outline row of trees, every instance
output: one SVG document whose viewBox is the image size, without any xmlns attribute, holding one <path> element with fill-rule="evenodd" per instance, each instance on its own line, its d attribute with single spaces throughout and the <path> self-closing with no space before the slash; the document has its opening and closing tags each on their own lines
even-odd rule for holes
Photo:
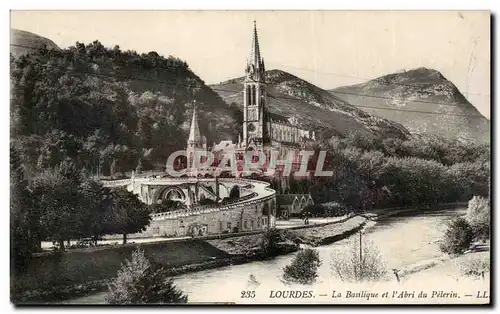
<svg viewBox="0 0 500 314">
<path fill-rule="evenodd" d="M 403 139 L 391 137 L 376 136 L 368 137 L 359 132 L 353 131 L 344 138 L 334 137 L 327 141 L 328 146 L 338 150 L 351 147 L 355 147 L 365 151 L 379 151 L 388 157 L 396 157 L 400 158 L 411 157 L 415 157 L 427 160 L 433 160 L 441 163 L 445 165 L 452 165 L 458 163 L 469 162 L 473 162 L 477 160 L 490 160 L 490 146 L 485 144 L 469 142 L 462 142 L 456 139 L 449 139 L 433 134 L 426 134 L 414 135 L 407 139 Z"/>
<path fill-rule="evenodd" d="M 26 180 L 18 152 L 11 146 L 10 156 L 11 194 L 11 222 L 12 260 L 17 269 L 22 269 L 28 263 L 32 253 L 41 250 L 41 241 L 52 241 L 58 243 L 60 249 L 65 250 L 65 242 L 74 239 L 90 238 L 95 245 L 102 235 L 111 234 L 123 234 L 123 239 L 126 243 L 126 235 L 144 230 L 150 221 L 150 209 L 134 195 L 124 189 L 111 189 L 103 187 L 101 183 L 94 181 L 86 174 L 79 171 L 73 162 L 63 162 L 55 168 L 45 170 L 30 180 Z"/>
<path fill-rule="evenodd" d="M 489 196 L 490 163 L 489 156 L 489 147 L 461 144 L 450 141 L 439 141 L 450 145 L 446 151 L 446 145 L 440 146 L 439 154 L 426 156 L 411 150 L 396 154 L 387 153 L 387 147 L 379 150 L 371 146 L 361 148 L 351 137 L 344 139 L 336 139 L 315 147 L 316 154 L 311 158 L 309 168 L 311 175 L 306 178 L 296 178 L 292 176 L 285 179 L 272 178 L 271 185 L 280 193 L 311 193 L 316 203 L 336 202 L 356 210 L 387 207 L 412 206 L 432 206 L 436 204 L 469 200 L 474 195 Z M 327 152 L 323 170 L 333 171 L 333 175 L 326 177 L 315 177 L 316 165 L 320 149 Z M 400 143 L 421 143 L 410 147 L 433 150 L 432 145 L 420 139 L 403 141 Z M 392 139 L 381 142 L 385 143 L 397 141 Z M 443 158 L 449 161 L 443 162 Z"/>
</svg>

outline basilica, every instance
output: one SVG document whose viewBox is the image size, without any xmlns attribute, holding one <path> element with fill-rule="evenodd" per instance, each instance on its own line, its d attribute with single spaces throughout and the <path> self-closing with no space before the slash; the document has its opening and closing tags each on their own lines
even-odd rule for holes
<svg viewBox="0 0 500 314">
<path fill-rule="evenodd" d="M 264 60 L 261 55 L 256 25 L 254 21 L 251 51 L 245 67 L 245 76 L 243 84 L 243 123 L 238 142 L 222 141 L 211 148 L 212 153 L 223 153 L 229 151 L 240 153 L 249 151 L 264 152 L 265 156 L 270 156 L 271 151 L 277 151 L 279 157 L 283 157 L 291 152 L 296 156 L 292 162 L 299 164 L 298 156 L 300 151 L 307 142 L 315 141 L 315 131 L 300 128 L 295 119 L 275 114 L 268 111 L 266 106 L 267 102 L 265 67 Z M 186 151 L 190 161 L 197 150 L 207 150 L 206 138 L 200 132 L 196 108 L 194 108 Z"/>
</svg>

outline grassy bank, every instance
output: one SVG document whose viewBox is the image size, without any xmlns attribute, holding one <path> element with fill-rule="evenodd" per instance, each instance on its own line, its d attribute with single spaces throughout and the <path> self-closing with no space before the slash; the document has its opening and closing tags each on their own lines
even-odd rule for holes
<svg viewBox="0 0 500 314">
<path fill-rule="evenodd" d="M 55 254 L 44 253 L 37 257 L 27 273 L 11 277 L 11 300 L 17 304 L 37 304 L 57 301 L 106 290 L 108 281 L 115 276 L 123 261 L 138 247 L 142 249 L 153 265 L 162 267 L 169 276 L 250 262 L 269 258 L 257 249 L 244 249 L 252 248 L 260 243 L 261 234 L 231 238 L 223 239 L 213 241 L 235 241 L 239 243 L 240 251 L 220 249 L 206 241 L 195 239 L 182 240 L 159 243 L 130 244 L 125 246 L 76 250 Z M 298 250 L 298 245 L 290 242 L 279 244 L 279 254 L 288 254 Z M 253 241 L 247 241 L 250 237 Z"/>
<path fill-rule="evenodd" d="M 176 269 L 181 268 L 185 265 L 200 264 L 211 262 L 215 259 L 223 260 L 232 257 L 225 252 L 217 249 L 204 241 L 191 239 L 189 240 L 182 240 L 103 247 L 88 249 L 77 249 L 64 252 L 44 253 L 35 255 L 27 270 L 11 277 L 11 299 L 15 302 L 29 302 L 36 301 L 43 302 L 47 300 L 57 299 L 84 291 L 99 289 L 102 284 L 116 275 L 125 259 L 130 257 L 133 251 L 138 248 L 143 250 L 152 263 L 170 269 Z"/>
<path fill-rule="evenodd" d="M 37 257 L 38 262 L 32 266 L 29 273 L 14 279 L 12 283 L 12 295 L 17 303 L 43 303 L 57 301 L 106 290 L 109 279 L 115 276 L 125 258 L 128 258 L 133 250 L 140 247 L 155 265 L 162 266 L 170 276 L 233 265 L 242 264 L 265 259 L 270 257 L 262 253 L 260 249 L 262 233 L 224 238 L 214 238 L 205 240 L 189 239 L 155 243 L 133 244 L 111 248 L 107 247 L 97 248 L 90 250 L 75 250 L 58 254 L 45 254 Z M 286 240 L 279 244 L 278 256 L 296 252 L 299 248 L 297 243 L 305 243 L 314 246 L 328 244 L 345 238 L 361 229 L 368 219 L 357 216 L 344 221 L 294 230 L 281 230 Z"/>
<path fill-rule="evenodd" d="M 106 291 L 110 278 L 90 281 L 82 284 L 65 284 L 57 285 L 43 289 L 29 290 L 15 296 L 16 298 L 15 304 L 36 304 L 51 303 L 86 295 Z M 174 267 L 164 267 L 164 270 L 168 276 L 173 276 L 210 269 L 233 265 L 237 265 L 266 259 L 270 257 L 256 251 L 245 254 L 230 254 L 226 257 L 218 258 L 214 258 L 213 260 L 195 263 Z M 294 244 L 284 243 L 280 245 L 280 255 L 292 253 L 298 250 L 298 246 Z M 117 272 L 113 272 L 110 277 L 114 277 Z M 162 264 L 152 263 L 158 267 Z"/>
<path fill-rule="evenodd" d="M 291 231 L 297 242 L 307 244 L 313 246 L 327 245 L 341 240 L 348 237 L 363 228 L 366 223 L 367 219 L 360 216 L 355 216 L 341 223 L 334 223 L 317 227 L 310 228 Z"/>
<path fill-rule="evenodd" d="M 491 255 L 489 243 L 477 246 L 465 254 L 448 256 L 450 255 L 444 255 L 440 258 L 424 262 L 414 265 L 410 265 L 400 270 L 399 273 L 403 280 L 411 281 L 418 280 L 426 280 L 433 277 L 440 276 L 445 276 L 456 281 L 467 278 L 461 271 L 461 268 L 466 264 L 472 261 L 479 260 L 489 260 Z M 485 278 L 489 276 L 489 273 L 485 274 Z"/>
</svg>

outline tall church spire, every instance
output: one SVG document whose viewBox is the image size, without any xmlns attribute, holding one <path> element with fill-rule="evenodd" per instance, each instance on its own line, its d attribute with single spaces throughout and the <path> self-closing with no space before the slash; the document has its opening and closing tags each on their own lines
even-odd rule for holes
<svg viewBox="0 0 500 314">
<path fill-rule="evenodd" d="M 260 49 L 257 30 L 256 26 L 256 22 L 254 20 L 254 26 L 252 42 L 250 56 L 247 63 L 246 74 L 247 79 L 255 81 L 264 81 L 264 62 L 262 58 L 261 59 Z"/>
<path fill-rule="evenodd" d="M 246 148 L 253 146 L 261 147 L 266 143 L 267 139 L 265 121 L 264 117 L 265 113 L 266 93 L 265 71 L 264 62 L 261 54 L 256 25 L 254 20 L 254 25 L 251 50 L 250 56 L 247 62 L 245 71 L 246 75 L 243 84 L 244 92 L 244 96 L 243 139 L 242 146 Z"/>
<path fill-rule="evenodd" d="M 192 120 L 190 128 L 190 131 L 188 139 L 188 148 L 191 147 L 196 148 L 201 147 L 203 143 L 203 139 L 201 135 L 198 123 L 196 102 L 194 103 Z"/>
<path fill-rule="evenodd" d="M 254 19 L 254 31 L 253 35 L 251 52 L 250 57 L 250 64 L 254 64 L 257 68 L 260 64 L 261 59 L 260 54 L 260 49 L 259 45 L 258 36 L 256 25 L 256 21 Z"/>
</svg>

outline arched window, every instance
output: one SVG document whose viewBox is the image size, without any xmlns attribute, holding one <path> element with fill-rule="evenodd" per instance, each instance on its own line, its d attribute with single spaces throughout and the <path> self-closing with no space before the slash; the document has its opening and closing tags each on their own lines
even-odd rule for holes
<svg viewBox="0 0 500 314">
<path fill-rule="evenodd" d="M 269 207 L 267 203 L 266 204 L 265 203 L 262 211 L 262 215 L 267 216 L 269 215 Z"/>
<path fill-rule="evenodd" d="M 301 200 L 300 207 L 302 211 L 307 204 L 305 197 L 304 196 Z"/>
<path fill-rule="evenodd" d="M 246 89 L 246 99 L 247 97 L 246 101 L 248 105 L 251 105 L 251 86 L 247 86 Z"/>
<path fill-rule="evenodd" d="M 257 95 L 256 90 L 256 86 L 254 85 L 252 85 L 252 105 L 256 105 L 257 102 L 256 97 Z"/>
<path fill-rule="evenodd" d="M 297 198 L 295 198 L 292 204 L 292 213 L 300 213 L 300 207 L 299 209 L 300 205 L 299 202 Z"/>
<path fill-rule="evenodd" d="M 232 199 L 236 199 L 240 197 L 240 190 L 238 185 L 234 185 L 231 190 L 229 194 L 229 198 Z"/>
</svg>

